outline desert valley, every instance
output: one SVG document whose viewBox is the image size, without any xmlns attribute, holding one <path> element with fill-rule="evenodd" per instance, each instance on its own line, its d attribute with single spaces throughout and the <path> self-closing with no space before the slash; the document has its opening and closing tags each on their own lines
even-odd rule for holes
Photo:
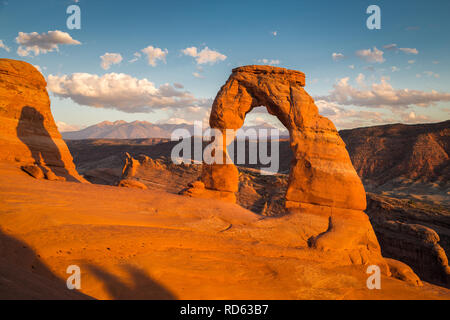
<svg viewBox="0 0 450 320">
<path fill-rule="evenodd" d="M 414 125 L 392 124 L 337 131 L 330 120 L 320 115 L 314 101 L 305 90 L 305 76 L 302 72 L 271 66 L 252 65 L 235 68 L 213 102 L 209 122 L 212 127 L 220 130 L 241 128 L 247 113 L 262 104 L 288 129 L 279 139 L 279 171 L 272 175 L 261 175 L 262 164 L 209 164 L 192 161 L 175 165 L 170 154 L 177 142 L 167 136 L 176 126 L 154 127 L 141 136 L 143 123 L 103 123 L 107 132 L 96 126 L 77 132 L 59 133 L 51 111 L 46 80 L 36 68 L 25 62 L 0 58 L 0 299 L 450 299 L 450 269 L 447 256 L 450 251 L 450 121 Z M 77 266 L 81 271 L 81 288 L 74 290 L 67 287 L 68 266 Z M 381 272 L 381 289 L 368 288 L 368 266 L 376 266 Z M 228 144 L 220 142 L 215 152 L 227 157 Z"/>
</svg>

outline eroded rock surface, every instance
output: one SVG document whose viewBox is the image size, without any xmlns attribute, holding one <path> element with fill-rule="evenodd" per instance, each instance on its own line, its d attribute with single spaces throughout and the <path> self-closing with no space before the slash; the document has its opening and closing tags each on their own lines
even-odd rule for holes
<svg viewBox="0 0 450 320">
<path fill-rule="evenodd" d="M 447 254 L 450 248 L 450 211 L 444 208 L 435 208 L 426 204 L 421 204 L 410 201 L 397 199 L 368 193 L 368 214 L 382 248 L 382 252 L 385 257 L 393 258 L 408 264 L 423 280 L 450 288 L 450 269 Z"/>
<path fill-rule="evenodd" d="M 400 261 L 388 258 L 385 259 L 387 262 L 393 277 L 419 287 L 424 285 L 423 284 L 422 282 L 419 278 L 409 266 L 404 263 Z"/>
<path fill-rule="evenodd" d="M 270 114 L 275 115 L 288 130 L 290 135 L 290 145 L 293 155 L 285 200 L 285 208 L 295 217 L 286 219 L 286 223 L 295 225 L 296 230 L 308 243 L 310 247 L 328 252 L 339 260 L 357 264 L 378 263 L 388 275 L 389 270 L 381 255 L 380 247 L 368 218 L 363 211 L 366 207 L 365 190 L 352 164 L 344 143 L 330 120 L 320 115 L 314 101 L 303 88 L 305 84 L 305 76 L 302 72 L 267 66 L 245 66 L 234 69 L 230 77 L 218 93 L 213 104 L 210 117 L 210 127 L 221 131 L 223 136 L 222 140 L 218 139 L 215 155 L 227 160 L 227 145 L 231 142 L 229 129 L 238 129 L 242 127 L 247 113 L 257 106 L 265 106 Z M 192 196 L 206 196 L 210 198 L 213 191 L 218 199 L 228 199 L 238 191 L 239 176 L 237 168 L 233 164 L 225 163 L 204 164 L 201 179 L 205 188 L 192 187 L 187 193 Z"/>
<path fill-rule="evenodd" d="M 49 96 L 46 90 L 46 82 L 43 76 L 31 65 L 25 62 L 7 59 L 0 59 L 0 160 L 4 160 L 17 163 L 21 165 L 39 165 L 42 161 L 57 176 L 72 181 L 87 182 L 76 171 L 71 154 L 57 129 L 55 122 L 51 113 Z M 50 173 L 49 177 L 54 178 Z"/>
<path fill-rule="evenodd" d="M 290 244 L 295 247 L 314 247 L 319 254 L 327 250 L 324 254 L 328 260 L 327 265 L 344 264 L 374 263 L 372 253 L 378 258 L 377 240 L 373 233 L 372 227 L 367 220 L 367 216 L 360 211 L 341 210 L 340 215 L 338 211 L 328 207 L 303 204 L 303 208 L 298 209 L 300 214 L 285 215 L 284 199 L 289 177 L 282 173 L 270 176 L 261 175 L 259 171 L 253 168 L 239 166 L 239 189 L 237 193 L 224 193 L 223 196 L 236 196 L 239 205 L 258 214 L 266 229 L 266 235 L 273 243 L 279 238 L 274 232 L 274 227 L 279 227 L 283 235 L 296 241 Z M 93 181 L 104 181 L 109 185 L 116 185 L 122 176 L 124 155 L 126 151 L 140 163 L 133 178 L 145 184 L 152 193 L 163 190 L 175 194 L 181 192 L 192 197 L 213 198 L 217 195 L 216 191 L 207 189 L 201 179 L 202 164 L 176 165 L 170 161 L 170 151 L 173 146 L 173 142 L 155 143 L 149 140 L 99 140 L 69 141 L 68 144 L 81 171 Z M 331 235 L 337 234 L 342 227 L 349 232 L 335 241 L 335 246 L 331 247 Z M 364 239 L 359 246 L 354 242 L 350 246 L 346 239 Z M 336 245 L 344 245 L 354 249 L 336 251 Z M 330 246 L 337 254 L 333 255 L 325 245 L 328 237 Z M 415 250 L 414 246 L 406 245 L 402 247 L 406 252 Z M 423 221 L 432 221 L 436 218 L 432 215 L 423 217 Z M 440 229 L 441 246 L 446 238 Z M 376 224 L 372 221 L 377 236 L 381 241 Z M 93 176 L 93 169 L 102 170 Z M 386 241 L 385 246 L 396 242 Z M 402 258 L 394 255 L 389 257 L 396 259 Z M 415 272 L 418 270 L 408 261 Z M 407 222 L 409 217 L 400 217 Z M 333 219 L 340 225 L 333 225 Z M 106 173 L 115 171 L 114 175 Z M 369 213 L 377 216 L 377 212 Z M 359 236 L 353 238 L 353 233 Z M 422 252 L 426 254 L 426 247 Z M 330 216 L 332 216 L 330 229 Z M 217 204 L 224 201 L 216 201 Z"/>
<path fill-rule="evenodd" d="M 366 205 L 364 188 L 352 165 L 344 144 L 332 122 L 318 113 L 318 109 L 313 100 L 304 89 L 305 81 L 305 76 L 302 72 L 282 68 L 265 66 L 245 66 L 234 69 L 228 80 L 218 93 L 213 104 L 210 119 L 210 127 L 224 131 L 228 129 L 239 129 L 243 125 L 246 115 L 255 107 L 264 105 L 270 114 L 274 114 L 289 131 L 290 135 L 290 145 L 294 155 L 291 167 L 288 189 L 286 195 L 286 200 L 295 202 L 306 203 L 356 210 L 364 210 Z M 205 167 L 202 179 L 208 189 L 220 191 L 236 192 L 238 177 L 235 166 L 231 164 L 215 164 Z"/>
<path fill-rule="evenodd" d="M 288 215 L 283 219 L 261 217 L 238 206 L 220 201 L 182 197 L 159 190 L 141 190 L 90 184 L 44 182 L 20 175 L 9 165 L 0 162 L 0 200 L 0 211 L 9 213 L 0 215 L 0 299 L 41 299 L 70 298 L 66 285 L 67 267 L 75 262 L 83 272 L 81 290 L 72 290 L 97 299 L 260 299 L 264 300 L 285 299 L 449 299 L 450 290 L 425 283 L 423 288 L 414 287 L 398 280 L 381 276 L 381 290 L 367 290 L 366 267 L 346 265 L 319 251 L 306 248 L 304 238 L 299 233 L 295 219 L 299 215 Z M 139 177 L 145 165 L 136 172 Z M 54 295 L 47 294 L 53 288 Z"/>
<path fill-rule="evenodd" d="M 125 180 L 121 180 L 118 184 L 118 187 L 133 188 L 141 189 L 143 190 L 147 189 L 146 185 L 136 180 L 124 179 Z"/>
<path fill-rule="evenodd" d="M 34 164 L 32 165 L 26 165 L 21 167 L 22 170 L 27 173 L 31 176 L 37 179 L 41 179 L 44 178 L 44 174 L 42 170 L 38 165 Z"/>
<path fill-rule="evenodd" d="M 129 178 L 131 178 L 135 176 L 136 172 L 140 165 L 139 161 L 133 158 L 129 153 L 125 153 L 125 155 L 124 166 L 122 172 L 122 176 L 124 179 Z"/>
<path fill-rule="evenodd" d="M 450 120 L 438 123 L 409 125 L 397 124 L 342 130 L 340 134 L 346 143 L 353 163 L 359 175 L 364 179 L 366 186 L 370 184 L 374 187 L 381 186 L 389 182 L 394 182 L 403 179 L 404 184 L 410 182 L 435 183 L 448 190 L 450 186 L 450 163 L 449 159 L 450 149 Z"/>
</svg>

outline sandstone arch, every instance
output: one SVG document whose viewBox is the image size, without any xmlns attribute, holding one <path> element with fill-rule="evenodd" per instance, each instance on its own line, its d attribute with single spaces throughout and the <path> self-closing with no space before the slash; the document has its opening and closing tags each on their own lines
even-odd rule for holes
<svg viewBox="0 0 450 320">
<path fill-rule="evenodd" d="M 218 93 L 213 104 L 210 117 L 210 126 L 223 132 L 225 138 L 227 129 L 238 129 L 243 125 L 246 114 L 255 107 L 263 105 L 285 125 L 290 134 L 290 145 L 294 155 L 292 162 L 286 196 L 286 209 L 290 214 L 274 219 L 265 219 L 260 225 L 261 230 L 269 231 L 278 228 L 294 235 L 293 240 L 296 247 L 306 243 L 308 247 L 328 252 L 328 256 L 333 263 L 354 264 L 363 264 L 372 263 L 381 266 L 385 274 L 389 274 L 389 269 L 382 257 L 380 247 L 367 215 L 362 211 L 367 207 L 364 188 L 352 164 L 344 143 L 332 122 L 319 114 L 318 109 L 313 100 L 305 91 L 305 75 L 301 72 L 277 67 L 263 66 L 244 66 L 235 69 Z M 201 180 L 191 184 L 189 189 L 184 192 L 187 196 L 220 199 L 231 202 L 236 202 L 235 194 L 238 190 L 238 171 L 234 164 L 208 164 L 203 163 Z M 226 155 L 226 146 L 224 141 L 218 149 Z"/>
<path fill-rule="evenodd" d="M 212 107 L 210 118 L 210 127 L 223 130 L 228 129 L 239 129 L 243 124 L 247 113 L 257 106 L 265 106 L 270 114 L 275 115 L 290 132 L 290 145 L 294 155 L 291 166 L 288 189 L 286 195 L 286 207 L 294 207 L 309 204 L 345 209 L 362 210 L 366 208 L 365 190 L 353 166 L 345 146 L 332 122 L 319 114 L 318 109 L 313 100 L 304 89 L 306 76 L 301 72 L 277 67 L 253 65 L 235 68 L 227 81 L 218 92 Z M 218 196 L 234 202 L 232 195 L 237 191 L 238 175 L 236 167 L 232 164 L 204 165 L 202 179 L 207 189 L 219 192 Z"/>
</svg>

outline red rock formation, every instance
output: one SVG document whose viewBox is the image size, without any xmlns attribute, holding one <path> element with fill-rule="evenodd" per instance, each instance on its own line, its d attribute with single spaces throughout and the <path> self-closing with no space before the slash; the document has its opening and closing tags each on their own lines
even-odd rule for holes
<svg viewBox="0 0 450 320">
<path fill-rule="evenodd" d="M 138 181 L 129 179 L 123 179 L 118 183 L 118 187 L 133 188 L 135 188 L 145 190 L 147 189 L 147 186 L 144 184 Z"/>
<path fill-rule="evenodd" d="M 122 178 L 125 179 L 131 178 L 135 176 L 136 172 L 140 165 L 139 161 L 135 159 L 127 152 L 125 154 L 124 166 L 122 170 Z"/>
<path fill-rule="evenodd" d="M 318 110 L 313 100 L 306 92 L 303 87 L 305 83 L 305 75 L 298 71 L 288 70 L 283 68 L 264 66 L 246 66 L 234 69 L 228 80 L 218 93 L 212 107 L 210 122 L 211 127 L 219 129 L 225 133 L 225 129 L 239 129 L 243 124 L 246 116 L 254 107 L 265 105 L 269 113 L 275 115 L 283 123 L 290 133 L 290 145 L 295 156 L 291 166 L 290 178 L 286 198 L 287 202 L 306 203 L 349 209 L 364 210 L 366 205 L 364 188 L 352 165 L 344 144 L 331 121 L 319 115 Z M 202 179 L 207 189 L 233 193 L 237 191 L 238 177 L 236 167 L 231 164 L 215 164 L 205 167 Z"/>
<path fill-rule="evenodd" d="M 447 256 L 450 246 L 450 219 L 449 210 L 442 208 L 438 210 L 427 205 L 414 203 L 407 200 L 401 200 L 368 193 L 367 213 L 378 237 L 384 256 L 396 259 L 408 264 L 423 280 L 450 288 L 450 269 Z"/>
<path fill-rule="evenodd" d="M 87 182 L 77 172 L 71 155 L 57 128 L 50 110 L 50 102 L 46 87 L 46 82 L 43 76 L 32 66 L 25 62 L 6 59 L 0 59 L 0 160 L 13 161 L 19 164 L 26 165 L 36 164 L 45 166 L 44 170 L 49 169 L 57 176 L 72 181 Z M 45 176 L 53 177 L 52 173 Z"/>
<path fill-rule="evenodd" d="M 450 188 L 450 120 L 441 123 L 409 125 L 399 124 L 378 126 L 339 131 L 346 144 L 354 166 L 361 178 L 371 184 L 381 185 L 393 179 L 404 178 L 422 182 L 434 182 L 441 183 L 445 188 Z"/>
<path fill-rule="evenodd" d="M 290 132 L 290 146 L 294 156 L 292 161 L 286 197 L 286 209 L 295 214 L 285 222 L 296 226 L 299 236 L 307 239 L 310 247 L 325 251 L 339 252 L 333 255 L 337 260 L 360 264 L 375 263 L 381 265 L 388 274 L 388 267 L 381 256 L 381 250 L 369 220 L 362 210 L 366 208 L 365 190 L 352 164 L 344 143 L 332 122 L 319 114 L 314 101 L 303 88 L 305 84 L 305 76 L 302 72 L 267 66 L 245 66 L 234 69 L 228 80 L 218 93 L 213 104 L 210 119 L 210 126 L 226 134 L 226 129 L 238 129 L 243 125 L 246 115 L 255 107 L 264 105 L 270 114 L 275 115 Z M 228 201 L 237 190 L 239 177 L 235 164 L 212 164 L 203 166 L 202 181 L 206 189 L 192 187 L 187 193 L 192 196 L 200 197 L 207 193 L 209 199 L 214 191 L 218 199 L 226 197 Z M 222 139 L 226 141 L 215 152 L 222 152 L 226 158 L 226 144 L 232 140 Z"/>
<path fill-rule="evenodd" d="M 410 267 L 402 262 L 392 259 L 388 258 L 384 259 L 386 260 L 389 266 L 391 272 L 393 276 L 394 277 L 409 283 L 415 286 L 423 286 L 423 283 Z"/>
</svg>

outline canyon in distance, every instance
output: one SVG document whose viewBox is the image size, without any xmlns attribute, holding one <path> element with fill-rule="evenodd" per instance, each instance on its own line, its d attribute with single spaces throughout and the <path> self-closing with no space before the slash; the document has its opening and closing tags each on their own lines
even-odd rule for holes
<svg viewBox="0 0 450 320">
<path fill-rule="evenodd" d="M 279 137 L 279 171 L 272 175 L 261 175 L 262 163 L 225 164 L 173 163 L 170 153 L 178 141 L 170 141 L 170 133 L 177 128 L 192 129 L 188 124 L 153 124 L 146 122 L 105 122 L 74 132 L 59 132 L 52 114 L 44 77 L 29 63 L 0 58 L 0 299 L 443 299 L 450 300 L 450 268 L 448 262 L 450 247 L 450 120 L 437 123 L 409 125 L 394 124 L 337 131 L 331 121 L 320 115 L 314 101 L 305 90 L 305 76 L 301 72 L 277 67 L 252 65 L 234 68 L 211 107 L 210 126 L 221 130 L 240 128 L 253 108 L 263 105 L 287 128 Z M 381 269 L 381 289 L 370 290 L 367 286 L 367 268 L 372 264 Z M 69 265 L 80 266 L 81 289 L 69 290 L 66 284 Z M 218 149 L 226 158 L 228 144 Z M 273 128 L 266 125 L 251 128 Z"/>
</svg>

